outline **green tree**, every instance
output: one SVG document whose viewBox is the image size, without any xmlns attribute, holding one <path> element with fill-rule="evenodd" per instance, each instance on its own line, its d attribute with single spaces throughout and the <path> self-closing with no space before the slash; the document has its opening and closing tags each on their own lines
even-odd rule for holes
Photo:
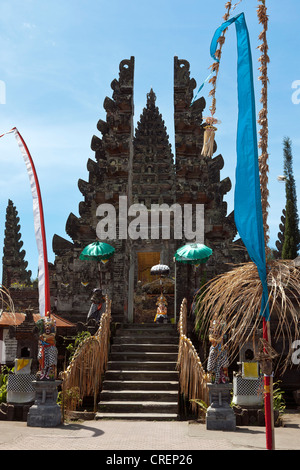
<svg viewBox="0 0 300 470">
<path fill-rule="evenodd" d="M 284 240 L 285 223 L 286 217 L 286 211 L 287 210 L 283 209 L 281 218 L 281 222 L 279 225 L 279 231 L 277 237 L 278 235 L 278 239 L 276 242 L 276 246 L 277 250 L 278 251 L 274 250 L 274 258 L 277 259 L 281 259 L 282 257 L 282 252 Z"/>
<path fill-rule="evenodd" d="M 294 259 L 297 257 L 300 244 L 299 219 L 297 207 L 297 202 L 296 187 L 293 172 L 293 170 L 292 141 L 286 136 L 283 141 L 284 163 L 285 188 L 286 196 L 284 239 L 282 250 L 282 259 Z"/>
</svg>

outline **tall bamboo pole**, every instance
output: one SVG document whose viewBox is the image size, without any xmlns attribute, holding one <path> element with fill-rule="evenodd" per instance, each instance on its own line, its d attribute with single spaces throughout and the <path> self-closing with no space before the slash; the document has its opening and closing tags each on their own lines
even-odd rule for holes
<svg viewBox="0 0 300 470">
<path fill-rule="evenodd" d="M 260 0 L 257 11 L 259 23 L 263 25 L 263 29 L 259 36 L 261 43 L 257 48 L 262 52 L 259 59 L 260 65 L 259 70 L 262 74 L 258 77 L 262 84 L 261 95 L 260 101 L 262 106 L 258 116 L 258 122 L 260 126 L 259 134 L 260 138 L 258 146 L 261 150 L 261 154 L 259 157 L 259 163 L 262 205 L 266 256 L 268 256 L 269 250 L 268 244 L 269 240 L 268 211 L 269 204 L 268 199 L 269 194 L 268 187 L 268 174 L 269 170 L 268 161 L 268 73 L 268 64 L 270 61 L 268 54 L 267 32 L 268 28 L 268 18 L 266 4 L 266 0 Z M 264 374 L 264 390 L 265 412 L 266 440 L 266 446 L 269 451 L 275 449 L 274 428 L 273 395 L 273 376 Z M 270 321 L 266 321 L 264 317 L 263 322 L 263 338 L 271 345 Z"/>
<path fill-rule="evenodd" d="M 259 70 L 260 74 L 259 79 L 262 84 L 260 100 L 262 107 L 258 115 L 258 124 L 260 125 L 258 146 L 261 151 L 259 158 L 259 170 L 260 176 L 261 198 L 265 244 L 266 258 L 270 251 L 268 246 L 269 238 L 268 213 L 269 204 L 268 201 L 269 194 L 268 187 L 268 174 L 269 172 L 268 159 L 268 64 L 270 61 L 268 54 L 267 32 L 268 28 L 268 18 L 266 4 L 266 0 L 259 0 L 257 11 L 258 21 L 264 27 L 259 36 L 261 43 L 258 47 L 261 53 L 259 60 L 260 64 Z M 264 375 L 265 407 L 266 437 L 266 441 L 267 449 L 275 449 L 273 414 L 273 379 L 272 375 Z M 212 104 L 210 108 L 211 117 L 207 118 L 207 124 L 212 127 L 217 121 L 214 116 L 216 111 L 216 85 L 220 62 L 214 62 L 211 67 L 214 75 L 209 81 L 212 85 L 212 89 L 209 94 L 212 98 Z M 271 346 L 270 322 L 263 319 L 263 337 Z M 225 5 L 226 12 L 223 18 L 225 22 L 229 17 L 232 11 L 241 1 L 232 6 L 232 2 L 228 1 Z M 216 53 L 216 57 L 220 61 L 222 51 L 222 47 L 225 41 L 226 28 L 219 40 L 219 48 Z"/>
</svg>

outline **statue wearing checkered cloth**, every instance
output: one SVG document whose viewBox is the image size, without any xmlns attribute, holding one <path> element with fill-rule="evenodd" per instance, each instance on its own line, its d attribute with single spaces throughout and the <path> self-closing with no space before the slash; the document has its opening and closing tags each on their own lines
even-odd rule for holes
<svg viewBox="0 0 300 470">
<path fill-rule="evenodd" d="M 217 344 L 210 346 L 208 362 L 207 369 L 208 372 L 212 373 L 212 382 L 216 384 L 224 383 L 228 382 L 228 365 L 229 367 L 227 352 L 223 349 Z"/>
<path fill-rule="evenodd" d="M 229 364 L 227 352 L 224 346 L 223 342 L 226 337 L 224 334 L 224 324 L 216 317 L 214 317 L 211 322 L 209 330 L 209 340 L 211 344 L 210 350 L 208 359 L 207 370 L 211 375 L 211 382 L 217 384 L 223 384 L 229 382 L 228 371 Z"/>
<path fill-rule="evenodd" d="M 38 326 L 40 334 L 39 339 L 39 348 L 38 357 L 40 369 L 39 372 L 39 379 L 42 380 L 47 379 L 51 379 L 55 380 L 56 376 L 57 359 L 58 353 L 55 340 L 56 328 L 55 320 L 49 316 L 38 321 L 36 325 Z"/>
</svg>

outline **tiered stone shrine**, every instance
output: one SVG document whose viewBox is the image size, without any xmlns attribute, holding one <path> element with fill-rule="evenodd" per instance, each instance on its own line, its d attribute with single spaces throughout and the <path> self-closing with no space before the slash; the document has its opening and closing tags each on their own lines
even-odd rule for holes
<svg viewBox="0 0 300 470">
<path fill-rule="evenodd" d="M 28 263 L 25 259 L 26 251 L 22 250 L 23 242 L 21 241 L 20 224 L 20 219 L 16 208 L 11 200 L 8 200 L 8 203 L 6 211 L 5 230 L 2 265 L 2 283 L 7 289 L 14 283 L 28 286 L 30 285 L 31 271 L 27 270 Z"/>
</svg>

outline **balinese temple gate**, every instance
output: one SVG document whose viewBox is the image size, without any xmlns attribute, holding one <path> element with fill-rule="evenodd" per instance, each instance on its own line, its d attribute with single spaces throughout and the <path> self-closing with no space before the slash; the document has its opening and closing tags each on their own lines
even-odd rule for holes
<svg viewBox="0 0 300 470">
<path fill-rule="evenodd" d="M 150 275 L 151 266 L 160 263 L 170 266 L 170 280 L 175 276 L 174 254 L 180 246 L 193 241 L 184 229 L 185 219 L 184 206 L 191 206 L 193 216 L 191 231 L 198 234 L 202 242 L 211 248 L 214 254 L 206 265 L 204 274 L 186 265 L 177 266 L 177 306 L 185 296 L 191 297 L 204 275 L 207 280 L 228 269 L 228 263 L 245 261 L 245 253 L 240 242 L 234 242 L 236 231 L 233 213 L 227 214 L 227 204 L 223 198 L 231 188 L 230 178 L 219 179 L 224 163 L 222 155 L 218 154 L 213 158 L 201 156 L 204 130 L 203 112 L 205 108 L 205 98 L 199 98 L 191 104 L 196 83 L 190 76 L 190 67 L 187 61 L 174 58 L 174 102 L 175 156 L 172 151 L 165 124 L 157 106 L 157 98 L 152 88 L 147 95 L 146 105 L 135 128 L 133 124 L 134 112 L 134 57 L 121 61 L 119 68 L 119 77 L 111 82 L 112 98 L 106 97 L 103 105 L 106 112 L 106 120 L 99 120 L 97 124 L 98 135 L 92 136 L 91 145 L 95 157 L 87 160 L 88 181 L 78 179 L 78 187 L 84 199 L 79 203 L 78 216 L 71 212 L 66 223 L 67 240 L 60 235 L 53 236 L 54 264 L 50 268 L 52 306 L 56 308 L 58 314 L 74 322 L 85 320 L 89 307 L 92 290 L 98 286 L 97 263 L 79 260 L 79 256 L 84 247 L 98 239 L 100 214 L 103 220 L 105 207 L 115 209 L 116 230 L 112 239 L 102 239 L 115 248 L 115 254 L 102 268 L 103 290 L 112 299 L 112 312 L 115 317 L 129 322 L 152 321 L 154 317 L 140 316 L 134 301 L 138 289 L 153 280 Z M 147 210 L 146 227 L 140 224 L 141 238 L 134 239 L 124 232 L 124 211 L 137 203 Z M 158 229 L 151 238 L 151 208 L 155 205 L 178 209 L 170 212 L 170 238 L 164 231 L 164 222 L 160 220 Z M 173 310 L 174 292 L 170 289 L 169 310 Z M 128 226 L 139 214 L 132 217 L 128 211 Z M 178 236 L 178 223 L 182 224 L 182 237 Z M 214 151 L 218 148 L 215 142 Z"/>
</svg>

